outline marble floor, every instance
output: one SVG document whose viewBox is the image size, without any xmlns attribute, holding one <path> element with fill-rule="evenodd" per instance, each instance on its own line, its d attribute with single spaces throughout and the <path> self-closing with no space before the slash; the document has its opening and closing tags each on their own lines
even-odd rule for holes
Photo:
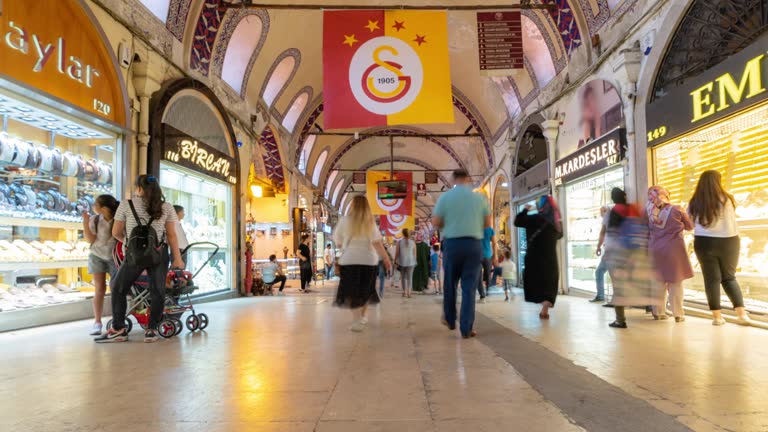
<svg viewBox="0 0 768 432">
<path fill-rule="evenodd" d="M 142 344 L 142 333 L 135 329 L 130 344 L 95 345 L 87 335 L 89 322 L 78 322 L 0 334 L 0 431 L 191 431 L 336 431 L 461 432 L 511 431 L 542 432 L 610 430 L 610 419 L 625 419 L 624 431 L 768 431 L 768 367 L 768 331 L 731 325 L 714 329 L 706 319 L 689 318 L 686 323 L 654 322 L 638 311 L 630 314 L 630 329 L 618 331 L 607 328 L 611 311 L 588 303 L 582 298 L 561 296 L 549 322 L 539 322 L 534 305 L 525 305 L 519 297 L 506 304 L 498 294 L 488 304 L 478 305 L 477 338 L 464 340 L 440 325 L 440 297 L 426 295 L 404 300 L 396 293 L 388 294 L 381 305 L 371 311 L 368 329 L 362 333 L 349 332 L 350 313 L 332 307 L 333 283 L 303 295 L 290 288 L 285 297 L 253 297 L 199 305 L 210 317 L 210 325 L 204 332 L 188 333 L 154 344 Z"/>
</svg>

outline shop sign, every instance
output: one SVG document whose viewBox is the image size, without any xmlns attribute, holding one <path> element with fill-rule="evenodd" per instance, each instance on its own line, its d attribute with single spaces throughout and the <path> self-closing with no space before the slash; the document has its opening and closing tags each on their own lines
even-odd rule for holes
<svg viewBox="0 0 768 432">
<path fill-rule="evenodd" d="M 656 145 L 740 111 L 768 99 L 768 53 L 765 48 L 768 44 L 768 33 L 741 51 L 696 77 L 687 80 L 682 84 L 669 90 L 666 94 L 646 107 L 647 141 L 649 145 Z"/>
<path fill-rule="evenodd" d="M 508 11 L 506 12 L 477 12 L 478 38 L 478 44 L 480 68 L 482 74 L 497 76 L 511 75 L 517 70 L 524 68 L 524 57 L 521 15 L 520 11 Z"/>
<path fill-rule="evenodd" d="M 549 183 L 549 162 L 546 160 L 539 163 L 513 179 L 512 184 L 512 198 L 514 202 L 529 196 L 533 193 L 548 187 Z"/>
<path fill-rule="evenodd" d="M 557 161 L 555 168 L 555 173 L 554 177 L 557 184 L 588 175 L 595 172 L 621 162 L 626 154 L 626 136 L 625 129 L 621 128 L 617 128 L 598 139 L 583 147 L 574 153 L 564 158 Z"/>
<path fill-rule="evenodd" d="M 125 112 L 120 79 L 113 62 L 114 55 L 87 13 L 78 0 L 59 0 L 55 1 L 12 1 L 4 3 L 0 22 L 0 75 L 25 84 L 108 120 L 121 125 L 125 123 Z"/>
<path fill-rule="evenodd" d="M 237 184 L 237 178 L 234 172 L 235 162 L 233 158 L 210 146 L 164 123 L 163 128 L 163 159 L 232 184 Z"/>
</svg>

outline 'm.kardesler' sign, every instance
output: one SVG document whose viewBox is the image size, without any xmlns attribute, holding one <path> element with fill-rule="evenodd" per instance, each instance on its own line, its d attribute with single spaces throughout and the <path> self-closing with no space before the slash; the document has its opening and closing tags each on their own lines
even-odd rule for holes
<svg viewBox="0 0 768 432">
<path fill-rule="evenodd" d="M 559 183 L 565 182 L 588 175 L 607 167 L 620 163 L 624 157 L 626 152 L 626 136 L 625 129 L 621 128 L 617 128 L 590 143 L 573 153 L 564 158 L 557 161 L 555 168 L 554 178 Z"/>
</svg>

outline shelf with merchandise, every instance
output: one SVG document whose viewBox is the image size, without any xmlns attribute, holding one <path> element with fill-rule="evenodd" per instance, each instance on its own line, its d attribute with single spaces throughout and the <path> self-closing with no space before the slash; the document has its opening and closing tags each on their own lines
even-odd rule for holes
<svg viewBox="0 0 768 432">
<path fill-rule="evenodd" d="M 4 262 L 0 261 L 0 272 L 9 272 L 29 270 L 47 270 L 54 269 L 77 268 L 82 268 L 87 267 L 88 263 L 87 258 L 86 260 L 80 259 L 72 259 L 74 260 L 54 261 L 37 261 L 29 262 L 31 261 L 19 262 Z"/>
</svg>

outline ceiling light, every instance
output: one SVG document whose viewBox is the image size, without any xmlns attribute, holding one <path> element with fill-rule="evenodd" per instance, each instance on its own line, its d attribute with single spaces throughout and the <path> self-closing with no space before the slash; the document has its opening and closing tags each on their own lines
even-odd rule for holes
<svg viewBox="0 0 768 432">
<path fill-rule="evenodd" d="M 26 113 L 31 112 L 32 110 L 28 108 L 24 107 L 16 106 L 18 107 L 13 107 L 19 111 Z"/>
<path fill-rule="evenodd" d="M 501 186 L 504 187 L 508 187 L 508 182 L 503 182 Z"/>
<path fill-rule="evenodd" d="M 52 122 L 57 120 L 57 118 L 49 116 L 43 116 L 42 119 L 43 120 L 47 121 Z"/>
<path fill-rule="evenodd" d="M 76 137 L 79 135 L 76 133 L 70 132 L 66 132 L 65 134 L 71 137 Z"/>
<path fill-rule="evenodd" d="M 54 130 L 59 130 L 60 128 L 54 125 L 50 124 L 43 127 L 47 128 L 45 129 Z"/>
<path fill-rule="evenodd" d="M 37 120 L 33 118 L 28 116 L 22 116 L 18 118 L 20 119 L 19 120 L 27 122 L 33 122 Z"/>
<path fill-rule="evenodd" d="M 8 110 L 0 107 L 0 113 L 7 113 L 10 111 Z"/>
<path fill-rule="evenodd" d="M 80 127 L 76 125 L 70 124 L 68 125 L 65 126 L 65 127 L 72 130 L 76 130 L 80 129 Z"/>
<path fill-rule="evenodd" d="M 92 132 L 86 132 L 86 135 L 91 136 L 98 136 L 98 133 Z"/>
</svg>

